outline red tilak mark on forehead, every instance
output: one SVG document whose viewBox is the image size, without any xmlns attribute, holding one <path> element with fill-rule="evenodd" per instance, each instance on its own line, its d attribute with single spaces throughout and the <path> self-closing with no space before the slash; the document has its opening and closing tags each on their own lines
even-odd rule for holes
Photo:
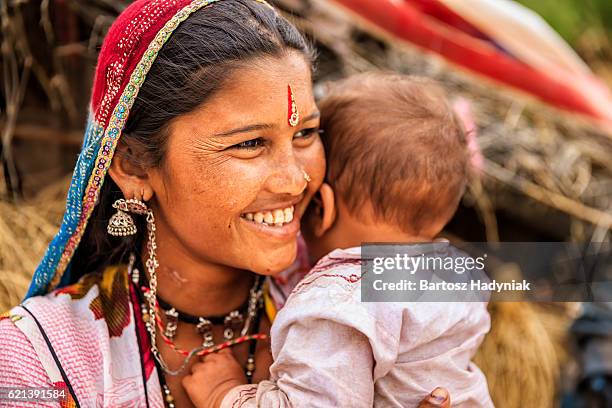
<svg viewBox="0 0 612 408">
<path fill-rule="evenodd" d="M 288 121 L 289 125 L 293 127 L 297 126 L 299 119 L 299 114 L 293 93 L 290 85 L 288 85 Z"/>
</svg>

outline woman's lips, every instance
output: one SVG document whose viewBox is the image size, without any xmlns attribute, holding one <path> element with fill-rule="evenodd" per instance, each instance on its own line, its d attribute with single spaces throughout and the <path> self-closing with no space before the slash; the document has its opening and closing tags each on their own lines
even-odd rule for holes
<svg viewBox="0 0 612 408">
<path fill-rule="evenodd" d="M 257 233 L 266 235 L 267 238 L 273 238 L 281 240 L 292 239 L 296 236 L 300 229 L 300 225 L 299 218 L 293 216 L 293 212 L 291 212 L 291 221 L 275 223 L 266 223 L 265 220 L 261 222 L 258 222 L 254 219 L 256 215 L 259 220 L 261 213 L 254 214 L 252 220 L 247 219 L 246 214 L 240 217 L 240 221 L 245 224 L 245 227 L 249 228 Z"/>
<path fill-rule="evenodd" d="M 246 224 L 245 226 L 258 233 L 265 234 L 267 238 L 276 238 L 280 240 L 294 239 L 300 229 L 300 219 L 303 211 L 305 195 L 301 193 L 300 197 L 296 197 L 292 200 L 264 207 L 266 209 L 248 210 L 240 215 L 240 221 Z"/>
<path fill-rule="evenodd" d="M 248 207 L 242 210 L 241 217 L 244 217 L 248 214 L 252 214 L 253 216 L 258 213 L 262 213 L 265 216 L 267 212 L 274 214 L 275 211 L 280 210 L 293 209 L 304 201 L 305 194 L 302 193 L 290 199 L 286 200 L 280 200 L 272 202 L 262 202 L 254 203 Z"/>
<path fill-rule="evenodd" d="M 241 217 L 247 220 L 260 224 L 264 224 L 273 226 L 280 227 L 284 224 L 289 223 L 293 220 L 294 216 L 294 206 L 292 205 L 287 207 L 264 211 L 251 212 L 242 214 Z"/>
</svg>

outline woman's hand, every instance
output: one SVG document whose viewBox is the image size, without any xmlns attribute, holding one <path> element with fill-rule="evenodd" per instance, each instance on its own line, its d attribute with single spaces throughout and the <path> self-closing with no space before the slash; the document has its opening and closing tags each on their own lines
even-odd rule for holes
<svg viewBox="0 0 612 408">
<path fill-rule="evenodd" d="M 182 384 L 194 405 L 198 408 L 215 408 L 220 407 L 222 400 L 233 387 L 246 384 L 246 378 L 242 368 L 234 357 L 230 349 L 228 348 L 201 358 L 197 363 L 192 366 L 191 374 L 184 377 Z"/>
<path fill-rule="evenodd" d="M 439 387 L 432 391 L 430 395 L 429 395 L 419 404 L 418 408 L 451 408 L 450 400 L 450 396 L 447 390 L 443 388 Z"/>
</svg>

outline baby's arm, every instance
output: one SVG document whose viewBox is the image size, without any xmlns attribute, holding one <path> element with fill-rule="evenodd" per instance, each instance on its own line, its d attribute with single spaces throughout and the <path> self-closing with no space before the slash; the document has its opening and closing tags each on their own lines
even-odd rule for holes
<svg viewBox="0 0 612 408">
<path fill-rule="evenodd" d="M 249 400 L 252 407 L 333 406 L 372 407 L 374 390 L 372 375 L 373 363 L 372 351 L 367 337 L 353 327 L 333 320 L 314 317 L 303 320 L 294 320 L 276 332 L 282 344 L 273 364 L 270 369 L 271 380 L 260 383 L 257 393 Z"/>
<path fill-rule="evenodd" d="M 223 396 L 216 393 L 217 404 L 201 405 L 207 407 L 282 407 L 305 406 L 333 406 L 372 407 L 374 390 L 372 375 L 373 363 L 372 350 L 366 337 L 356 329 L 334 321 L 322 319 L 311 319 L 304 322 L 295 321 L 291 324 L 283 328 L 281 335 L 284 339 L 274 363 L 271 367 L 271 379 L 258 384 L 237 386 L 231 389 L 223 388 Z M 221 367 L 217 364 L 216 368 L 211 368 L 209 375 L 219 377 Z M 210 362 L 207 358 L 203 364 L 205 366 Z M 185 387 L 191 397 L 190 388 Z M 206 393 L 200 389 L 200 394 Z M 196 392 L 198 387 L 193 387 Z"/>
</svg>

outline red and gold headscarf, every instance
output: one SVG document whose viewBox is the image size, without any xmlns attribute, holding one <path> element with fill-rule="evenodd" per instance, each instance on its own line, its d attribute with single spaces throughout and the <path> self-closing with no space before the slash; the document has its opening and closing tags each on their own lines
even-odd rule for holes
<svg viewBox="0 0 612 408">
<path fill-rule="evenodd" d="M 121 13 L 109 30 L 99 55 L 94 81 L 90 105 L 90 114 L 85 132 L 84 143 L 74 171 L 67 199 L 66 211 L 59 231 L 49 246 L 45 255 L 35 273 L 26 298 L 46 293 L 60 284 L 83 235 L 94 208 L 97 203 L 104 180 L 131 109 L 141 87 L 160 50 L 178 26 L 196 11 L 222 0 L 137 0 Z M 266 4 L 263 0 L 253 0 Z"/>
</svg>

